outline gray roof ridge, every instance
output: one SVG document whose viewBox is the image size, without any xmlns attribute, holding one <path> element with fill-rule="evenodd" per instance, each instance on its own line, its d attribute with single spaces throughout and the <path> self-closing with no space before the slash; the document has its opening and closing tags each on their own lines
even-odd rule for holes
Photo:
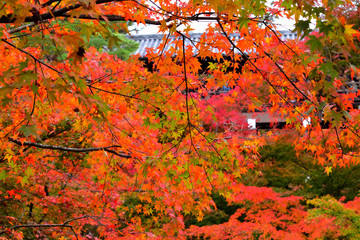
<svg viewBox="0 0 360 240">
<path fill-rule="evenodd" d="M 130 39 L 138 42 L 139 43 L 139 47 L 138 48 L 135 52 L 135 54 L 140 54 L 142 57 L 146 55 L 147 48 L 152 48 L 156 49 L 160 44 L 162 40 L 165 36 L 169 35 L 165 33 L 158 33 L 156 34 L 148 34 L 130 35 L 126 36 Z M 297 33 L 289 30 L 277 30 L 277 32 L 281 34 L 282 41 L 283 40 L 290 39 L 294 39 L 297 37 Z M 206 32 L 201 33 L 197 32 L 190 32 L 188 35 L 191 40 L 194 41 L 198 41 L 195 39 L 200 39 Z M 241 33 L 232 33 L 234 34 L 229 34 L 229 37 L 239 37 Z M 187 38 L 185 41 L 186 46 L 190 44 L 190 41 Z M 173 40 L 176 36 L 171 34 L 169 38 Z M 167 48 L 168 49 L 169 45 Z"/>
</svg>

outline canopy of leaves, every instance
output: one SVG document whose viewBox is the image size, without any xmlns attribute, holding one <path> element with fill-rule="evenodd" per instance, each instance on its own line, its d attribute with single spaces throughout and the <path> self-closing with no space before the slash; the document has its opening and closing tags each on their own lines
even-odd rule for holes
<svg viewBox="0 0 360 240">
<path fill-rule="evenodd" d="M 199 237 L 217 239 L 357 239 L 359 235 L 359 217 L 358 180 L 354 178 L 359 164 L 360 113 L 357 107 L 359 71 L 359 45 L 358 2 L 278 0 L 269 5 L 265 0 L 155 1 L 83 0 L 1 0 L 0 5 L 0 54 L 2 61 L 0 68 L 0 239 L 187 239 Z M 154 65 L 152 72 L 147 70 L 136 55 L 124 61 L 135 46 L 117 33 L 127 31 L 126 22 L 157 26 L 165 38 L 157 49 L 148 49 L 147 59 Z M 271 121 L 282 119 L 288 123 L 286 127 L 265 132 L 246 129 L 245 112 L 257 118 L 259 111 L 265 111 Z M 294 20 L 299 39 L 283 42 L 272 20 L 280 17 Z M 192 22 L 209 21 L 200 39 L 187 44 Z M 215 59 L 205 73 L 199 59 Z M 213 97 L 208 96 L 225 86 L 232 91 Z M 348 197 L 350 201 L 344 203 L 342 196 Z"/>
</svg>

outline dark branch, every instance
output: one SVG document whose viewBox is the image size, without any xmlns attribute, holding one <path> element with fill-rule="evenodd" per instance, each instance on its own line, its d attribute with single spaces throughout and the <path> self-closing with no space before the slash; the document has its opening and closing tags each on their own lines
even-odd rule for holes
<svg viewBox="0 0 360 240">
<path fill-rule="evenodd" d="M 71 227 L 71 225 L 63 224 L 28 224 L 26 225 L 20 225 L 14 226 L 10 229 L 24 228 L 28 228 L 30 227 L 37 228 L 41 228 L 58 227 Z"/>
<path fill-rule="evenodd" d="M 129 96 L 129 95 L 122 94 L 117 92 L 114 92 L 99 88 L 89 85 L 87 85 L 91 90 L 92 88 L 97 90 L 103 92 L 116 95 L 122 96 L 122 97 L 135 99 L 145 102 L 147 104 L 148 104 L 154 108 L 159 110 L 159 107 L 156 106 L 148 101 L 145 100 L 135 96 L 138 94 L 140 93 L 138 93 L 134 94 Z"/>
<path fill-rule="evenodd" d="M 44 228 L 61 227 L 65 227 L 70 228 L 70 229 L 73 233 L 75 236 L 77 240 L 78 238 L 78 236 L 74 230 L 72 226 L 65 223 L 61 224 L 35 224 L 17 225 L 10 228 L 12 230 L 20 228 Z M 8 233 L 5 229 L 5 231 L 0 232 L 0 234 Z"/>
<path fill-rule="evenodd" d="M 41 3 L 41 7 L 45 7 L 50 5 L 55 2 L 59 2 L 59 0 L 50 0 L 46 2 L 42 4 Z"/>
<path fill-rule="evenodd" d="M 70 16 L 69 12 L 76 9 L 83 7 L 83 4 L 75 4 L 73 5 L 64 7 L 54 11 L 49 11 L 49 12 L 34 16 L 30 16 L 26 17 L 23 21 L 25 23 L 36 23 L 40 19 L 43 21 L 56 18 L 61 17 L 69 18 Z M 115 15 L 106 15 L 92 16 L 84 14 L 79 15 L 81 16 L 76 16 L 76 18 L 81 19 L 107 20 L 110 21 L 131 21 L 135 22 L 137 20 L 127 19 L 123 16 Z M 213 13 L 200 13 L 193 16 L 188 17 L 184 17 L 176 15 L 173 15 L 165 20 L 165 22 L 172 21 L 173 18 L 180 18 L 184 20 L 192 21 L 207 20 L 211 20 L 215 21 L 219 20 L 219 16 L 198 16 L 201 14 L 215 14 Z M 17 16 L 13 13 L 11 13 L 0 17 L 0 23 L 12 23 L 16 22 Z M 122 2 L 126 0 L 97 0 L 95 4 L 101 4 L 114 2 Z M 161 21 L 154 20 L 148 19 L 143 20 L 146 24 L 157 25 L 161 25 Z M 55 2 L 58 2 L 58 0 L 50 0 L 40 6 L 45 7 Z M 139 4 L 138 2 L 134 1 L 134 2 Z"/>
<path fill-rule="evenodd" d="M 121 147 L 119 146 L 97 147 L 91 148 L 74 148 L 59 146 L 49 145 L 38 143 L 27 141 L 22 142 L 18 140 L 8 137 L 8 140 L 20 146 L 30 146 L 38 148 L 55 150 L 73 152 L 79 152 L 77 153 L 84 152 L 104 151 L 111 153 L 112 153 L 120 157 L 126 158 L 130 158 L 133 156 L 124 153 L 118 152 L 110 148 L 112 148 Z"/>
<path fill-rule="evenodd" d="M 124 17 L 117 15 L 103 15 L 96 17 L 89 16 L 89 15 L 82 14 L 76 18 L 80 19 L 99 20 L 100 20 L 117 21 L 127 21 L 136 22 L 136 20 L 128 19 Z M 219 20 L 219 17 L 199 17 L 195 16 L 187 17 L 179 17 L 181 16 L 177 17 L 183 19 L 190 21 L 197 21 L 204 20 L 211 21 L 215 21 Z M 162 21 L 151 20 L 149 19 L 144 19 L 145 24 L 158 25 L 160 26 L 162 23 Z M 63 17 L 70 18 L 70 14 L 64 14 L 58 17 Z M 169 22 L 173 20 L 173 18 L 168 18 L 163 20 L 166 22 Z"/>
<path fill-rule="evenodd" d="M 61 75 L 62 75 L 62 73 L 53 67 L 49 65 L 41 60 L 35 57 L 35 56 L 28 52 L 22 49 L 17 47 L 17 46 L 10 42 L 4 39 L 1 39 L 1 41 L 2 41 L 16 49 L 23 53 L 28 55 L 29 56 L 37 62 L 38 62 L 50 69 L 56 72 Z"/>
<path fill-rule="evenodd" d="M 109 21 L 130 21 L 135 22 L 135 20 L 127 19 L 124 17 L 117 15 L 103 15 L 96 17 L 91 16 L 83 14 L 82 14 L 77 17 L 79 19 L 99 20 L 105 20 L 105 19 Z M 146 19 L 144 20 L 146 24 L 157 25 L 161 26 L 161 23 L 162 22 L 153 20 Z M 68 18 L 71 16 L 68 14 L 64 14 L 60 17 L 64 17 Z M 170 19 L 167 19 L 166 22 L 170 21 Z"/>
<path fill-rule="evenodd" d="M 66 227 L 71 229 L 71 230 L 74 234 L 76 238 L 77 239 L 78 239 L 78 235 L 76 233 L 73 228 L 74 227 L 68 224 L 71 222 L 76 221 L 82 219 L 88 218 L 92 219 L 98 223 L 99 225 L 106 226 L 98 220 L 97 217 L 92 216 L 88 215 L 85 215 L 83 216 L 71 219 L 66 221 L 61 224 L 32 224 L 16 225 L 9 228 L 10 229 L 12 230 L 20 228 L 45 228 L 62 227 Z M 5 231 L 0 232 L 0 234 L 8 233 L 5 229 Z"/>
<path fill-rule="evenodd" d="M 24 19 L 24 22 L 34 22 L 38 21 L 39 18 L 43 20 L 53 19 L 55 17 L 62 17 L 67 13 L 71 11 L 79 8 L 83 6 L 80 4 L 75 4 L 65 7 L 61 8 L 52 12 L 45 13 L 38 16 L 29 16 Z M 2 16 L 0 19 L 0 23 L 14 23 L 17 19 L 16 15 L 12 13 Z M 120 2 L 123 0 L 97 0 L 95 4 L 100 4 L 114 2 Z"/>
</svg>

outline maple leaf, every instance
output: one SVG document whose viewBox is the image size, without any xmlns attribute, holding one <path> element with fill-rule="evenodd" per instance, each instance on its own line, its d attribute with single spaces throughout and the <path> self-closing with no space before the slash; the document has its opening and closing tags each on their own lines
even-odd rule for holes
<svg viewBox="0 0 360 240">
<path fill-rule="evenodd" d="M 329 175 L 332 171 L 332 167 L 330 166 L 327 167 L 326 166 L 324 171 L 329 177 Z"/>
<path fill-rule="evenodd" d="M 314 180 L 337 177 L 341 168 L 352 167 L 359 163 L 357 145 L 360 114 L 357 108 L 356 84 L 348 88 L 347 81 L 356 82 L 359 66 L 357 59 L 359 32 L 355 29 L 358 10 L 351 1 L 339 2 L 323 1 L 320 9 L 315 2 L 280 1 L 269 7 L 264 2 L 200 1 L 154 1 L 152 5 L 131 1 L 94 0 L 32 1 L 8 1 L 0 9 L 1 60 L 0 101 L 2 105 L 0 115 L 0 182 L 0 191 L 1 213 L 18 217 L 3 216 L 4 226 L 16 224 L 5 236 L 12 239 L 23 238 L 21 230 L 35 219 L 44 219 L 41 232 L 25 231 L 28 238 L 48 237 L 62 238 L 70 222 L 75 238 L 82 234 L 106 239 L 155 238 L 250 238 L 296 239 L 333 237 L 347 239 L 348 230 L 355 221 L 348 221 L 338 230 L 335 219 L 305 220 L 309 211 L 299 197 L 287 196 L 310 185 L 315 189 Z M 125 62 L 112 52 L 122 52 L 128 43 L 119 32 L 127 32 L 127 22 L 158 26 L 160 38 L 132 36 L 148 48 L 148 55 L 135 55 Z M 310 177 L 295 185 L 287 183 L 284 195 L 257 185 L 273 183 L 268 173 L 276 173 L 283 183 L 289 175 L 296 175 L 298 168 Z M 295 19 L 296 34 L 276 31 L 269 16 L 277 15 Z M 285 140 L 295 148 L 284 153 L 279 148 L 266 155 L 264 149 Z M 192 36 L 192 23 L 205 20 L 210 22 L 201 35 Z M 316 178 L 311 164 L 325 165 L 326 176 Z M 257 112 L 257 130 L 250 130 L 247 123 L 251 112 Z M 323 206 L 343 208 L 334 201 L 313 201 L 319 210 Z M 271 122 L 280 115 L 288 124 L 279 129 Z M 234 203 L 231 211 L 216 200 L 213 193 L 223 195 L 222 204 Z M 100 47 L 87 47 L 94 38 L 101 39 Z M 188 227 L 192 224 L 200 225 L 212 218 L 216 219 L 206 227 Z M 312 123 L 306 128 L 302 128 L 302 120 L 310 117 Z M 20 201 L 26 203 L 27 215 L 19 205 Z M 278 161 L 278 155 L 285 155 L 286 160 Z M 272 131 L 260 129 L 269 125 Z M 248 187 L 241 183 L 252 180 Z M 311 197 L 319 193 L 312 189 Z M 319 31 L 312 31 L 310 23 Z M 339 193 L 348 191 L 345 186 Z"/>
</svg>

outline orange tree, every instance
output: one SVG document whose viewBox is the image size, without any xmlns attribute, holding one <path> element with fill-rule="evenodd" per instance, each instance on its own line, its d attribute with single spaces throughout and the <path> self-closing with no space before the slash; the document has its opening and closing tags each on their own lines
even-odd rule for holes
<svg viewBox="0 0 360 240">
<path fill-rule="evenodd" d="M 355 40 L 360 34 L 338 13 L 344 4 L 356 8 L 351 1 L 276 1 L 272 6 L 261 0 L 254 1 L 222 0 L 217 1 L 55 0 L 17 0 L 0 2 L 1 68 L 0 93 L 0 139 L 0 239 L 36 239 L 40 238 L 67 239 L 190 238 L 202 235 L 213 238 L 293 238 L 358 237 L 357 225 L 351 224 L 357 219 L 358 199 L 346 205 L 335 200 L 323 199 L 308 203 L 318 210 L 309 215 L 300 197 L 283 197 L 267 188 L 246 187 L 241 184 L 243 175 L 259 161 L 258 148 L 265 142 L 264 138 L 277 139 L 283 132 L 268 132 L 265 137 L 253 132 L 221 128 L 221 132 L 214 132 L 202 125 L 212 114 L 217 115 L 211 104 L 206 105 L 203 99 L 207 92 L 226 85 L 234 90 L 219 100 L 224 101 L 222 115 L 235 110 L 228 106 L 236 104 L 238 108 L 252 111 L 264 106 L 269 113 L 283 116 L 291 127 L 293 144 L 297 153 L 308 153 L 329 174 L 338 168 L 358 165 L 359 111 L 351 105 L 358 92 L 347 83 L 349 77 L 355 79 L 359 74 L 359 65 L 349 60 L 358 53 Z M 116 32 L 126 30 L 125 21 L 159 26 L 159 31 L 166 34 L 159 48 L 150 50 L 147 57 L 154 62 L 156 71 L 149 73 L 135 55 L 125 62 L 113 55 L 86 47 L 91 36 L 101 36 L 107 40 L 109 49 L 122 43 Z M 217 207 L 211 195 L 215 193 L 237 206 L 226 223 L 199 228 L 189 227 L 184 223 L 189 216 L 200 222 L 207 212 L 214 212 Z M 297 33 L 303 39 L 283 42 L 270 19 L 275 17 L 294 18 Z M 188 44 L 191 23 L 204 20 L 210 21 L 201 38 Z M 200 72 L 199 57 L 220 60 L 210 66 L 206 74 Z M 68 53 L 65 59 L 50 57 L 59 53 Z M 346 222 L 336 219 L 345 211 Z M 329 129 L 322 129 L 321 121 L 327 122 Z M 349 94 L 342 94 L 337 90 L 345 88 Z M 305 128 L 301 122 L 311 118 Z M 73 24 L 78 24 L 79 31 L 74 31 Z M 235 40 L 232 34 L 239 34 L 240 38 Z M 315 25 L 315 31 L 310 30 L 311 23 Z M 341 60 L 342 68 L 336 67 Z"/>
</svg>

